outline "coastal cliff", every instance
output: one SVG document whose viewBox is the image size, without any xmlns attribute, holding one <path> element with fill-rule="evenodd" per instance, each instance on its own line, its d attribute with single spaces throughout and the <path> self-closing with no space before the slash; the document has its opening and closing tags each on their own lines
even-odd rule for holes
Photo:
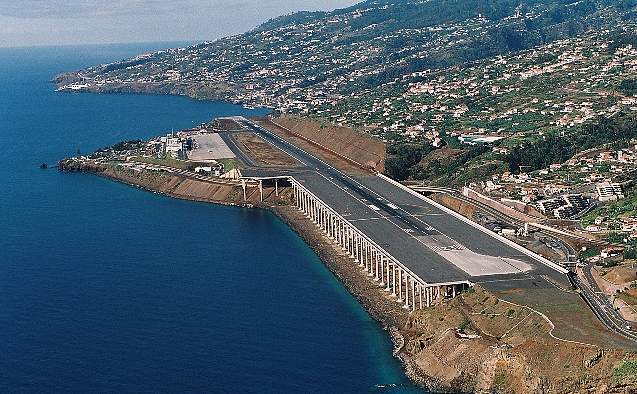
<svg viewBox="0 0 637 394">
<path fill-rule="evenodd" d="M 553 335 L 554 324 L 544 315 L 528 307 L 514 304 L 498 297 L 477 286 L 454 299 L 441 299 L 430 308 L 409 312 L 372 279 L 294 206 L 289 191 L 283 190 L 274 198 L 271 193 L 266 193 L 269 197 L 262 204 L 254 192 L 244 201 L 242 188 L 239 182 L 219 178 L 218 182 L 207 182 L 183 175 L 164 171 L 135 169 L 122 163 L 102 163 L 65 159 L 58 163 L 59 170 L 90 173 L 147 190 L 178 198 L 232 205 L 263 207 L 269 209 L 299 235 L 315 252 L 324 263 L 368 311 L 373 318 L 381 323 L 391 334 L 396 346 L 395 354 L 402 360 L 407 373 L 414 382 L 434 392 L 511 393 L 521 394 L 540 393 L 637 393 L 637 354 L 620 349 L 605 349 L 597 346 L 560 339 Z"/>
<path fill-rule="evenodd" d="M 449 392 L 502 393 L 531 394 L 537 393 L 636 393 L 637 354 L 618 349 L 605 349 L 592 345 L 559 339 L 552 334 L 553 325 L 545 316 L 528 307 L 517 305 L 500 299 L 478 286 L 454 299 L 446 301 L 428 309 L 412 313 L 402 331 L 406 341 L 399 354 L 416 376 L 421 377 L 426 386 L 435 391 Z"/>
<path fill-rule="evenodd" d="M 80 172 L 93 174 L 146 190 L 166 195 L 170 197 L 198 201 L 228 205 L 245 206 L 251 207 L 258 206 L 286 204 L 290 202 L 290 192 L 283 191 L 274 197 L 268 188 L 264 188 L 267 197 L 264 202 L 260 202 L 259 193 L 255 193 L 255 187 L 248 187 L 246 200 L 244 200 L 242 187 L 240 182 L 228 179 L 218 178 L 214 181 L 206 181 L 185 175 L 161 170 L 151 169 L 135 168 L 118 163 L 103 163 L 88 161 L 82 161 L 74 159 L 63 159 L 58 162 L 58 169 L 67 172 Z"/>
</svg>

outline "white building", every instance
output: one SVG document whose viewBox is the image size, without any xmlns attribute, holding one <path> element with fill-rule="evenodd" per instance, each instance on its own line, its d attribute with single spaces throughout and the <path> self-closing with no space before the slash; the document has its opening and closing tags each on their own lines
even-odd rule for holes
<svg viewBox="0 0 637 394">
<path fill-rule="evenodd" d="M 619 183 L 602 182 L 598 184 L 597 183 L 596 188 L 600 201 L 613 201 L 624 198 L 623 192 Z"/>
<path fill-rule="evenodd" d="M 170 153 L 171 157 L 175 158 L 179 158 L 179 152 L 186 150 L 185 145 L 185 141 L 179 138 L 171 137 L 166 137 L 166 153 Z"/>
</svg>

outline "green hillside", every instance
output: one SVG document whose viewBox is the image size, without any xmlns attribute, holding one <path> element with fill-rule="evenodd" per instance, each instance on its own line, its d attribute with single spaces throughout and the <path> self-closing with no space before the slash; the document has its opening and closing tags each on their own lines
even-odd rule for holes
<svg viewBox="0 0 637 394">
<path fill-rule="evenodd" d="M 637 92 L 634 63 L 636 0 L 531 0 L 523 1 L 501 0 L 397 0 L 391 1 L 369 0 L 352 7 L 331 12 L 299 12 L 275 18 L 247 33 L 187 47 L 167 50 L 60 75 L 54 78 L 60 90 L 178 94 L 200 99 L 227 100 L 253 106 L 269 106 L 279 112 L 293 113 L 363 130 L 388 143 L 388 173 L 398 179 L 410 177 L 448 185 L 489 178 L 493 172 L 537 170 L 554 162 L 562 162 L 581 150 L 612 142 L 614 130 L 619 129 L 622 143 L 631 141 L 634 117 L 630 106 L 616 104 Z M 500 150 L 482 146 L 472 147 L 459 143 L 456 136 L 466 134 L 495 136 Z M 445 141 L 444 153 L 432 147 L 439 140 Z M 573 136 L 581 130 L 583 137 Z"/>
</svg>

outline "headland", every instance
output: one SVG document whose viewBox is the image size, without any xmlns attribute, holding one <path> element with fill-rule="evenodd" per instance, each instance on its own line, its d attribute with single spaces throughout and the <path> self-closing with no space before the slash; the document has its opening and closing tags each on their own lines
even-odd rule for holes
<svg viewBox="0 0 637 394">
<path fill-rule="evenodd" d="M 292 188 L 276 185 L 246 185 L 245 181 L 232 176 L 222 177 L 135 159 L 130 154 L 120 160 L 65 159 L 58 164 L 60 170 L 91 173 L 147 190 L 178 198 L 223 204 L 269 209 L 299 235 L 376 320 L 390 332 L 396 345 L 396 355 L 400 357 L 408 374 L 417 383 L 435 392 L 587 393 L 624 393 L 634 389 L 634 380 L 637 369 L 637 356 L 625 349 L 636 350 L 634 344 L 606 330 L 586 308 L 578 294 L 569 288 L 559 288 L 521 291 L 514 289 L 492 293 L 477 285 L 454 298 L 439 298 L 429 308 L 408 310 L 354 262 L 348 254 L 293 205 L 294 195 Z M 288 119 L 284 125 L 265 119 L 259 123 L 276 131 L 279 135 L 348 172 L 369 172 L 383 167 L 377 151 L 365 144 L 356 146 L 356 138 L 343 141 L 325 140 L 319 142 L 308 126 Z M 277 168 L 281 153 L 263 154 L 268 149 L 259 149 L 260 154 L 250 152 L 256 141 L 246 137 L 243 141 L 244 152 L 258 165 Z"/>
</svg>

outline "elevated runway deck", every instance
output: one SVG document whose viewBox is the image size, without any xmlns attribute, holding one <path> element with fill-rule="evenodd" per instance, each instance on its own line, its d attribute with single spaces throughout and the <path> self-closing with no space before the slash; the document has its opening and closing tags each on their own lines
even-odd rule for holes
<svg viewBox="0 0 637 394">
<path fill-rule="evenodd" d="M 529 281 L 529 285 L 548 284 L 537 275 L 554 276 L 557 281 L 568 283 L 566 276 L 560 271 L 546 265 L 529 253 L 525 253 L 505 242 L 499 237 L 485 229 L 475 227 L 444 210 L 424 197 L 416 196 L 377 176 L 352 178 L 344 184 L 335 179 L 327 177 L 318 172 L 306 172 L 294 176 L 306 187 L 343 216 L 346 220 L 377 243 L 427 283 L 442 283 L 454 281 L 468 280 L 474 283 L 484 282 L 487 287 L 502 287 L 507 280 Z"/>
<path fill-rule="evenodd" d="M 306 166 L 305 171 L 295 167 L 295 174 L 281 172 L 281 176 L 289 176 L 312 193 L 314 197 L 328 206 L 345 221 L 407 268 L 409 272 L 425 283 L 430 284 L 465 281 L 483 284 L 487 289 L 498 290 L 523 287 L 552 286 L 557 283 L 569 284 L 564 269 L 467 220 L 437 204 L 387 179 L 377 176 L 347 175 L 319 159 L 250 122 L 241 121 L 249 130 L 259 134 L 273 145 L 296 158 Z M 256 176 L 261 171 L 250 169 L 251 175 Z M 262 175 L 272 175 L 271 168 Z"/>
</svg>

